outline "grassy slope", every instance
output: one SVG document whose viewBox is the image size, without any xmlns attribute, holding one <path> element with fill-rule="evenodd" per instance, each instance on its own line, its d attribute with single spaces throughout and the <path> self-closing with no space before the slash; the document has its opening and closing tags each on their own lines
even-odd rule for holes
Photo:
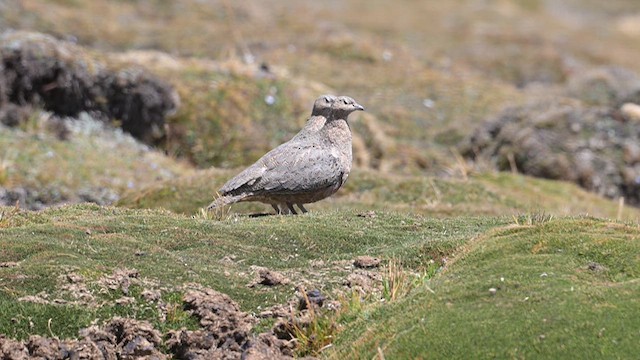
<svg viewBox="0 0 640 360">
<path fill-rule="evenodd" d="M 267 306 L 285 302 L 293 293 L 292 287 L 307 279 L 310 286 L 318 287 L 328 294 L 341 284 L 346 274 L 333 262 L 352 259 L 356 256 L 367 254 L 384 258 L 399 257 L 414 269 L 424 266 L 434 253 L 450 253 L 470 238 L 489 228 L 504 224 L 505 219 L 477 218 L 441 220 L 391 213 L 381 213 L 375 218 L 364 218 L 351 211 L 321 213 L 298 217 L 276 217 L 244 218 L 222 221 L 198 220 L 164 211 L 105 208 L 89 205 L 79 205 L 47 210 L 40 213 L 23 212 L 11 215 L 11 210 L 5 207 L 0 232 L 0 262 L 19 262 L 18 267 L 0 268 L 0 319 L 18 319 L 14 322 L 0 322 L 0 333 L 21 337 L 31 333 L 49 334 L 47 320 L 52 319 L 51 331 L 58 336 L 75 336 L 78 328 L 86 326 L 95 318 L 105 319 L 115 314 L 124 314 L 149 319 L 164 328 L 183 325 L 184 319 L 180 316 L 161 325 L 156 314 L 141 298 L 134 306 L 121 306 L 111 303 L 99 309 L 58 305 L 38 305 L 16 302 L 16 298 L 46 292 L 51 299 L 64 298 L 58 277 L 71 269 L 87 278 L 93 290 L 95 280 L 120 268 L 136 268 L 142 277 L 158 283 L 156 287 L 164 289 L 169 302 L 179 307 L 181 285 L 192 282 L 211 287 L 230 295 L 247 311 L 256 311 Z M 253 280 L 250 265 L 257 265 L 284 272 L 293 282 L 291 286 L 251 289 L 244 286 Z M 117 290 L 102 294 L 95 288 L 96 296 L 109 301 L 122 296 Z M 226 256 L 235 257 L 232 264 L 221 260 Z M 30 330 L 27 319 L 31 319 L 36 326 Z M 76 321 L 67 321 L 65 316 L 70 316 Z M 292 251 L 282 252 L 283 247 Z"/>
<path fill-rule="evenodd" d="M 11 188 L 20 186 L 38 190 L 44 193 L 48 190 L 59 193 L 64 197 L 71 196 L 73 192 L 83 189 L 107 188 L 119 193 L 132 188 L 139 188 L 162 179 L 174 178 L 182 174 L 188 174 L 191 170 L 191 166 L 172 159 L 159 152 L 138 143 L 129 136 L 112 130 L 102 129 L 100 123 L 88 120 L 78 124 L 70 132 L 69 139 L 61 141 L 48 129 L 41 120 L 34 119 L 22 129 L 1 127 L 0 135 L 0 186 Z"/>
<path fill-rule="evenodd" d="M 637 340 L 640 321 L 635 314 L 640 305 L 640 257 L 640 227 L 590 218 L 566 218 L 524 226 L 511 226 L 494 230 L 465 245 L 461 255 L 429 283 L 434 294 L 423 289 L 390 306 L 380 307 L 362 317 L 341 336 L 333 356 L 368 359 L 378 356 L 378 348 L 388 358 L 464 358 L 472 354 L 477 358 L 627 358 L 640 350 Z M 593 261 L 599 265 L 594 271 L 587 268 Z M 495 296 L 490 295 L 489 288 L 498 289 Z"/>
<path fill-rule="evenodd" d="M 344 329 L 330 355 L 339 358 L 372 358 L 380 347 L 386 357 L 460 357 L 473 352 L 480 357 L 573 354 L 582 357 L 595 353 L 616 357 L 637 352 L 637 319 L 632 315 L 638 307 L 640 262 L 638 244 L 640 230 L 637 224 L 627 224 L 592 218 L 552 218 L 536 215 L 514 218 L 463 216 L 443 219 L 379 211 L 374 218 L 359 217 L 354 210 L 318 211 L 305 216 L 236 217 L 225 221 L 200 220 L 160 210 L 135 210 L 78 205 L 32 213 L 3 208 L 0 235 L 0 262 L 18 261 L 17 267 L 0 268 L 0 318 L 13 320 L 0 323 L 0 333 L 22 338 L 34 333 L 64 337 L 75 336 L 77 329 L 118 314 L 150 320 L 163 330 L 195 325 L 179 308 L 184 283 L 197 283 L 228 293 L 248 312 L 286 301 L 293 293 L 293 286 L 301 283 L 318 288 L 333 297 L 348 273 L 342 262 L 364 254 L 401 260 L 407 270 L 423 272 L 430 260 L 448 258 L 446 269 L 402 299 L 388 305 L 371 305 L 342 323 Z M 116 305 L 112 301 L 123 295 L 117 290 L 101 292 L 95 280 L 120 268 L 136 268 L 144 281 L 161 290 L 171 312 L 166 322 L 160 321 L 157 309 L 139 297 L 143 287 L 132 287 L 131 294 L 138 301 L 132 305 Z M 61 289 L 59 276 L 71 271 L 83 275 L 95 296 L 107 304 L 97 308 L 15 302 L 20 297 L 45 292 L 52 298 L 72 299 Z M 258 265 L 281 271 L 294 281 L 291 285 L 273 288 L 246 288 L 252 277 L 250 265 Z M 233 263 L 219 261 L 226 256 L 233 256 Z M 595 271 L 587 269 L 590 262 L 599 264 Z M 488 293 L 491 287 L 499 289 L 494 297 Z"/>
</svg>

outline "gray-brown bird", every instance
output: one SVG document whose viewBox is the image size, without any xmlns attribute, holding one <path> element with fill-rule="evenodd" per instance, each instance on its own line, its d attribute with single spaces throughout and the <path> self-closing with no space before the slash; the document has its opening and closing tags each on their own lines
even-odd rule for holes
<svg viewBox="0 0 640 360">
<path fill-rule="evenodd" d="M 219 191 L 221 196 L 209 205 L 208 209 L 243 201 L 258 201 L 270 204 L 279 213 L 288 213 L 296 214 L 293 204 L 297 204 L 303 212 L 307 212 L 303 205 L 321 200 L 335 193 L 345 182 L 350 172 L 352 159 L 352 143 L 351 133 L 347 120 L 349 114 L 355 111 L 365 109 L 351 98 L 344 96 L 336 98 L 331 96 L 322 96 L 315 101 L 312 115 L 304 129 L 288 142 L 281 145 L 266 154 L 255 163 L 227 182 Z"/>
</svg>

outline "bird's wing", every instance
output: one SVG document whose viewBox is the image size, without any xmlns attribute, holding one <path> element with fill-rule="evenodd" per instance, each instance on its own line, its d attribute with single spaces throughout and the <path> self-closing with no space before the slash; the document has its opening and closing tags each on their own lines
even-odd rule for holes
<svg viewBox="0 0 640 360">
<path fill-rule="evenodd" d="M 261 189 L 260 183 L 265 172 L 269 171 L 270 168 L 278 166 L 278 160 L 277 159 L 282 157 L 282 154 L 287 152 L 287 148 L 290 147 L 289 142 L 287 142 L 273 149 L 264 155 L 253 164 L 225 183 L 219 191 L 222 195 L 233 194 L 238 194 L 246 192 L 252 192 Z"/>
<path fill-rule="evenodd" d="M 238 194 L 250 189 L 256 182 L 260 180 L 262 175 L 266 170 L 264 166 L 258 162 L 256 162 L 225 183 L 219 191 L 222 195 L 233 194 Z"/>
<path fill-rule="evenodd" d="M 257 184 L 261 187 L 255 191 L 271 194 L 296 194 L 312 192 L 341 183 L 344 171 L 341 167 L 340 155 L 337 150 L 322 148 L 318 146 L 309 145 L 307 146 L 293 146 L 283 149 L 285 152 L 278 153 L 267 162 L 268 167 Z"/>
</svg>

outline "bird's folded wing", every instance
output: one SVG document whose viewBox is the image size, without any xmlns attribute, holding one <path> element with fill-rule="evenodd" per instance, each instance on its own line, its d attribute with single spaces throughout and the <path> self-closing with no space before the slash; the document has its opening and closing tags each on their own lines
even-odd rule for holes
<svg viewBox="0 0 640 360">
<path fill-rule="evenodd" d="M 309 193 L 327 188 L 341 182 L 344 171 L 341 167 L 340 157 L 337 151 L 333 151 L 316 147 L 299 148 L 288 157 L 284 158 L 272 159 L 276 161 L 268 163 L 269 167 L 265 172 L 259 182 L 260 190 L 270 194 L 294 194 Z"/>
<path fill-rule="evenodd" d="M 261 179 L 262 176 L 267 169 L 266 167 L 259 163 L 255 163 L 249 167 L 244 170 L 233 178 L 228 181 L 219 191 L 222 195 L 240 193 L 248 190 L 250 191 L 252 186 Z"/>
<path fill-rule="evenodd" d="M 271 167 L 276 166 L 282 161 L 281 159 L 286 159 L 287 149 L 291 146 L 285 143 L 264 154 L 260 159 L 237 175 L 225 183 L 219 191 L 222 195 L 231 194 L 237 194 L 245 192 L 252 192 L 257 189 L 261 189 L 263 187 L 259 184 L 262 179 L 262 177 Z"/>
</svg>

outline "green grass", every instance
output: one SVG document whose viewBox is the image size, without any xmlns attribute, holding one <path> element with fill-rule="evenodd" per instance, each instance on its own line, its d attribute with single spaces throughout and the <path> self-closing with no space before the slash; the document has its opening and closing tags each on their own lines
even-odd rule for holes
<svg viewBox="0 0 640 360">
<path fill-rule="evenodd" d="M 383 354 L 385 358 L 538 358 L 628 358 L 640 350 L 637 339 L 640 320 L 634 315 L 640 305 L 640 227 L 636 224 L 626 224 L 591 218 L 562 218 L 526 226 L 510 226 L 494 230 L 466 244 L 460 255 L 428 283 L 433 292 L 424 288 L 393 304 L 377 307 L 349 325 L 341 335 L 330 357 L 370 359 Z M 589 270 L 589 264 L 599 264 L 597 270 Z M 490 295 L 489 288 L 497 289 L 496 295 Z"/>
<path fill-rule="evenodd" d="M 79 330 L 95 322 L 101 324 L 101 321 L 110 319 L 115 316 L 128 317 L 150 320 L 158 330 L 165 332 L 169 330 L 182 328 L 193 329 L 198 328 L 197 320 L 182 309 L 182 294 L 178 292 L 168 293 L 163 300 L 171 310 L 171 315 L 162 320 L 160 313 L 155 303 L 146 303 L 140 296 L 139 291 L 132 291 L 137 302 L 132 305 L 119 305 L 112 302 L 117 299 L 116 294 L 107 294 L 113 297 L 104 296 L 100 299 L 107 304 L 97 308 L 88 307 L 84 305 L 64 305 L 40 304 L 20 301 L 16 301 L 16 297 L 9 294 L 6 289 L 0 292 L 0 316 L 3 320 L 4 325 L 0 328 L 0 332 L 13 339 L 27 339 L 30 335 L 37 334 L 50 337 L 69 338 L 77 338 Z"/>
<path fill-rule="evenodd" d="M 43 201 L 59 201 L 76 197 L 78 190 L 99 194 L 101 189 L 112 190 L 115 194 L 122 193 L 127 189 L 146 186 L 162 179 L 172 178 L 190 171 L 191 167 L 154 150 L 137 143 L 129 136 L 106 129 L 97 121 L 83 120 L 75 125 L 67 140 L 61 141 L 50 131 L 46 129 L 46 121 L 35 119 L 33 129 L 3 128 L 0 133 L 0 186 L 9 188 L 22 187 L 37 191 Z"/>
<path fill-rule="evenodd" d="M 0 268 L 0 319 L 0 332 L 19 339 L 34 334 L 74 337 L 80 328 L 120 315 L 149 320 L 161 330 L 196 327 L 195 320 L 181 310 L 181 297 L 188 282 L 203 285 L 230 295 L 245 311 L 254 312 L 289 300 L 296 284 L 305 282 L 335 299 L 341 298 L 346 308 L 337 314 L 319 313 L 312 327 L 301 332 L 308 341 L 302 352 L 315 355 L 328 339 L 316 342 L 314 335 L 331 336 L 334 345 L 318 354 L 336 358 L 372 358 L 382 354 L 387 358 L 461 358 L 473 353 L 475 358 L 572 356 L 583 358 L 592 355 L 623 358 L 640 350 L 635 340 L 639 324 L 635 314 L 640 296 L 640 227 L 637 221 L 627 223 L 588 217 L 558 217 L 535 212 L 512 217 L 474 216 L 432 217 L 377 210 L 375 217 L 362 217 L 357 210 L 319 210 L 303 216 L 232 217 L 223 221 L 198 219 L 161 210 L 144 210 L 74 205 L 34 213 L 2 208 L 6 215 L 0 233 L 0 262 L 19 262 L 17 267 Z M 380 256 L 390 268 L 384 272 L 383 293 L 365 300 L 351 301 L 342 284 L 349 272 L 343 263 L 360 255 Z M 72 271 L 83 276 L 92 294 L 105 303 L 101 306 L 41 305 L 16 301 L 20 297 L 45 293 L 51 299 L 73 300 L 60 285 L 60 276 Z M 124 294 L 119 290 L 102 291 L 97 280 L 120 268 L 138 269 L 142 283 L 131 286 L 129 294 L 137 300 L 134 304 L 118 305 L 113 302 Z M 245 286 L 252 280 L 251 265 L 265 266 L 283 273 L 292 280 L 292 284 L 273 288 Z M 142 288 L 150 287 L 162 290 L 163 298 L 175 311 L 163 321 L 156 306 L 141 298 Z M 446 264 L 443 271 L 433 264 Z M 233 261 L 220 261 L 228 255 Z"/>
<path fill-rule="evenodd" d="M 307 206 L 311 211 L 349 209 L 356 211 L 391 211 L 440 217 L 466 215 L 516 216 L 523 213 L 545 212 L 559 216 L 577 214 L 586 214 L 600 217 L 617 218 L 619 210 L 617 203 L 588 192 L 571 183 L 539 179 L 511 173 L 493 173 L 472 175 L 466 180 L 425 176 L 397 175 L 356 168 L 352 172 L 345 186 L 334 197 Z M 155 183 L 141 190 L 130 191 L 118 202 L 119 206 L 134 208 L 162 208 L 176 212 L 191 215 L 197 214 L 214 199 L 216 191 L 229 179 L 241 170 L 213 170 L 197 171 L 190 176 Z M 227 214 L 272 212 L 268 205 L 257 203 L 234 204 Z M 621 220 L 637 220 L 640 213 L 636 208 L 626 206 L 621 210 Z"/>
<path fill-rule="evenodd" d="M 18 262 L 20 266 L 0 269 L 1 288 L 0 313 L 31 319 L 39 325 L 29 330 L 33 333 L 47 334 L 41 324 L 50 318 L 59 325 L 55 334 L 71 336 L 95 318 L 106 320 L 111 316 L 124 314 L 149 320 L 165 329 L 176 324 L 162 324 L 153 310 L 143 311 L 135 307 L 120 310 L 109 305 L 104 308 L 75 310 L 64 305 L 47 306 L 16 303 L 17 298 L 45 292 L 52 299 L 65 297 L 58 278 L 70 269 L 86 276 L 88 283 L 117 269 L 136 268 L 143 278 L 170 292 L 181 293 L 183 284 L 192 282 L 213 288 L 229 295 L 249 312 L 284 302 L 294 294 L 291 286 L 252 289 L 245 286 L 253 279 L 250 266 L 257 265 L 283 272 L 296 284 L 306 279 L 328 295 L 340 287 L 349 270 L 336 269 L 336 264 L 365 254 L 385 258 L 401 258 L 406 266 L 417 269 L 424 266 L 437 255 L 449 254 L 469 239 L 490 228 L 504 224 L 510 220 L 497 218 L 435 219 L 415 215 L 381 212 L 374 218 L 359 217 L 355 211 L 322 212 L 296 217 L 274 216 L 254 218 L 240 217 L 222 221 L 199 220 L 165 211 L 106 208 L 90 205 L 79 205 L 51 209 L 38 213 L 23 213 L 18 225 L 0 229 L 0 262 Z M 0 332 L 22 337 L 28 333 L 23 324 L 17 327 L 9 322 L 0 324 Z M 75 312 L 77 321 L 61 321 L 67 312 Z M 221 261 L 226 255 L 234 258 L 232 263 Z M 321 259 L 323 266 L 310 266 Z"/>
</svg>

